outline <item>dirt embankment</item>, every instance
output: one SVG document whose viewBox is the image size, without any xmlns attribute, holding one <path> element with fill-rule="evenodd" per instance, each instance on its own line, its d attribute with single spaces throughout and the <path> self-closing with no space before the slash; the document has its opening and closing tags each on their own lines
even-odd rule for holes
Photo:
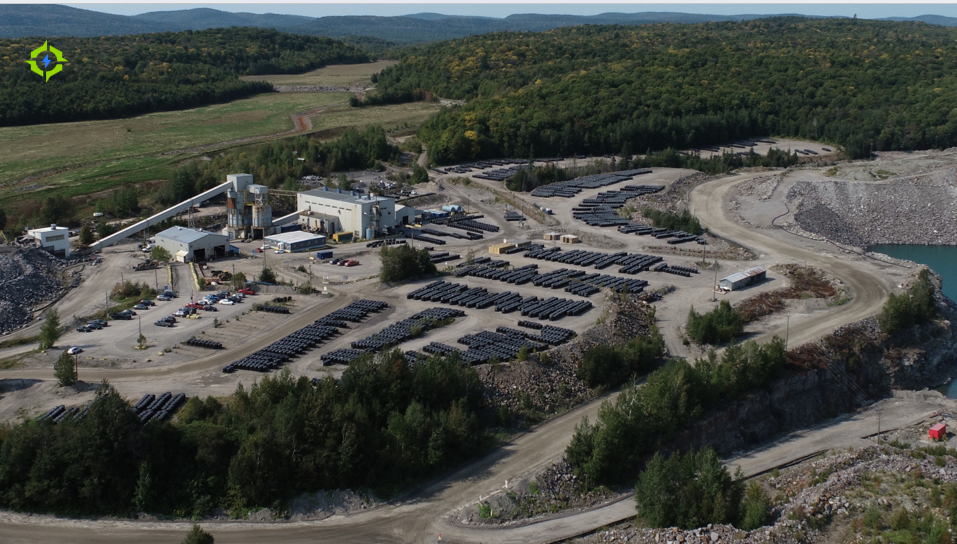
<svg viewBox="0 0 957 544">
<path fill-rule="evenodd" d="M 957 167 L 949 167 L 920 174 L 883 181 L 866 182 L 845 180 L 796 182 L 788 192 L 787 201 L 797 223 L 804 231 L 821 236 L 833 241 L 858 247 L 884 243 L 917 244 L 957 244 Z"/>
</svg>

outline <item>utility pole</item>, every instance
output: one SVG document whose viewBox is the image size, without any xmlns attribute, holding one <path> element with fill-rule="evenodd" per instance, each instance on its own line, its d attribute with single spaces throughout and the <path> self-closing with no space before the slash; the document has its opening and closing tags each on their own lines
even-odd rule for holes
<svg viewBox="0 0 957 544">
<path fill-rule="evenodd" d="M 109 295 L 108 292 L 105 295 L 105 319 L 109 317 L 109 313 L 108 300 Z"/>
<path fill-rule="evenodd" d="M 158 275 L 157 268 L 154 268 L 154 287 L 158 292 Z"/>
<path fill-rule="evenodd" d="M 78 382 L 78 356 L 75 352 L 74 355 L 74 382 Z"/>
<path fill-rule="evenodd" d="M 878 408 L 877 410 L 878 416 L 878 444 L 880 447 L 881 443 L 881 424 L 882 412 L 882 408 Z"/>
<path fill-rule="evenodd" d="M 717 275 L 718 265 L 717 260 L 716 258 L 714 265 L 715 272 L 714 274 L 713 295 L 712 302 L 716 302 L 717 300 L 716 296 L 717 288 Z"/>
<path fill-rule="evenodd" d="M 787 352 L 789 337 L 789 317 L 791 316 L 787 316 L 786 329 L 786 338 L 785 349 Z"/>
</svg>

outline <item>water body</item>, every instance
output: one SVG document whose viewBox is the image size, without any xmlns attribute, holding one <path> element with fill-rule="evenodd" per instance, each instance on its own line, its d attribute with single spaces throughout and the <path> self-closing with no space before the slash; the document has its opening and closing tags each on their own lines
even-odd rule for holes
<svg viewBox="0 0 957 544">
<path fill-rule="evenodd" d="M 957 301 L 957 246 L 924 245 L 886 244 L 882 245 L 871 246 L 868 250 L 885 254 L 895 258 L 907 260 L 927 265 L 942 277 L 942 291 L 949 299 Z M 957 398 L 957 379 L 936 389 L 950 398 Z"/>
<path fill-rule="evenodd" d="M 887 244 L 868 247 L 870 251 L 882 253 L 895 258 L 912 261 L 926 265 L 942 277 L 942 290 L 945 295 L 952 300 L 957 301 L 957 246 L 927 245 Z"/>
</svg>

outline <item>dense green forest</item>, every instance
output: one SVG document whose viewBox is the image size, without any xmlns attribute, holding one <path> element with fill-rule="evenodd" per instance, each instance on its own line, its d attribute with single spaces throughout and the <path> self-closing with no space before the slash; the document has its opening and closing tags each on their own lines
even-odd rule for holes
<svg viewBox="0 0 957 544">
<path fill-rule="evenodd" d="M 300 73 L 329 64 L 369 62 L 368 55 L 355 47 L 329 38 L 291 35 L 265 29 L 233 28 L 208 30 L 93 38 L 57 38 L 49 43 L 61 51 L 68 62 L 60 73 L 45 82 L 24 62 L 42 42 L 0 40 L 0 126 L 21 125 L 122 117 L 149 112 L 188 108 L 235 99 L 272 90 L 268 83 L 239 81 L 238 76 L 245 74 Z"/>
<path fill-rule="evenodd" d="M 882 22 L 851 19 L 807 19 L 791 17 L 732 23 L 708 23 L 691 25 L 583 26 L 536 33 L 496 33 L 405 49 L 401 62 L 377 75 L 377 92 L 363 104 L 387 103 L 440 97 L 467 100 L 466 106 L 446 108 L 418 131 L 434 162 L 445 163 L 495 156 L 517 157 L 617 153 L 627 155 L 666 148 L 684 149 L 770 134 L 816 139 L 844 145 L 849 158 L 865 157 L 870 151 L 957 146 L 957 29 L 907 22 Z"/>
<path fill-rule="evenodd" d="M 241 386 L 226 400 L 191 398 L 174 423 L 153 421 L 143 426 L 129 405 L 108 384 L 100 388 L 86 418 L 78 422 L 29 421 L 13 426 L 0 426 L 0 505 L 17 510 L 77 514 L 152 512 L 198 517 L 220 506 L 238 512 L 251 507 L 275 507 L 302 492 L 324 489 L 372 487 L 384 492 L 433 474 L 479 453 L 491 443 L 477 412 L 483 407 L 483 386 L 474 369 L 454 359 L 433 358 L 412 366 L 400 350 L 354 361 L 338 382 L 330 377 L 315 384 L 305 377 L 295 378 L 287 371 L 264 378 L 247 390 Z"/>
</svg>

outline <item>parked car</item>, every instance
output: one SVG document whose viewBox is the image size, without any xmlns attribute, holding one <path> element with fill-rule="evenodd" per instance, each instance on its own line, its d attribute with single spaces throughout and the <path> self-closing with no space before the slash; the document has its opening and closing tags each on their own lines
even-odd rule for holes
<svg viewBox="0 0 957 544">
<path fill-rule="evenodd" d="M 133 305 L 133 309 L 138 310 L 148 310 L 149 308 L 149 306 L 141 303 L 134 306 Z"/>
<path fill-rule="evenodd" d="M 276 251 L 275 249 L 275 254 L 282 254 L 286 253 L 286 250 L 282 249 L 277 249 Z"/>
<path fill-rule="evenodd" d="M 121 313 L 115 313 L 110 315 L 111 318 L 115 320 L 129 320 L 133 319 L 131 314 Z"/>
<path fill-rule="evenodd" d="M 67 350 L 67 353 L 71 355 L 75 355 L 80 353 L 84 350 L 83 349 L 78 347 L 72 347 Z"/>
<path fill-rule="evenodd" d="M 347 260 L 343 266 L 350 267 L 356 266 L 360 264 L 359 261 L 353 260 Z"/>
<path fill-rule="evenodd" d="M 139 302 L 142 304 L 148 306 L 155 306 L 155 304 L 154 302 L 149 300 L 144 299 Z"/>
<path fill-rule="evenodd" d="M 163 292 L 163 296 L 166 296 L 172 298 L 177 298 L 178 296 L 175 292 L 167 290 Z"/>
<path fill-rule="evenodd" d="M 234 300 L 230 299 L 226 299 L 222 301 L 221 304 L 228 305 L 235 305 L 236 303 Z"/>
<path fill-rule="evenodd" d="M 335 265 L 341 264 L 342 260 L 343 259 L 337 258 L 330 260 L 330 264 Z"/>
<path fill-rule="evenodd" d="M 186 308 L 182 308 L 178 310 L 177 310 L 173 315 L 177 317 L 184 317 L 189 314 L 187 314 L 187 310 Z"/>
<path fill-rule="evenodd" d="M 170 299 L 172 298 L 164 294 L 162 294 L 157 296 L 156 300 L 157 300 L 165 302 L 172 300 Z"/>
<path fill-rule="evenodd" d="M 89 322 L 91 323 L 87 323 L 86 327 L 92 330 L 101 330 L 103 327 L 97 323 Z"/>
<path fill-rule="evenodd" d="M 255 291 L 251 289 L 247 288 L 244 288 L 239 290 L 239 294 L 240 293 L 244 295 L 255 295 Z"/>
<path fill-rule="evenodd" d="M 159 320 L 154 323 L 154 324 L 158 326 L 170 328 L 171 328 L 175 325 L 173 323 L 168 321 L 163 320 Z"/>
<path fill-rule="evenodd" d="M 212 305 L 205 305 L 201 307 L 204 311 L 211 311 L 215 312 L 219 310 L 214 306 Z"/>
<path fill-rule="evenodd" d="M 234 303 L 238 303 L 242 301 L 242 297 L 240 296 L 230 296 L 224 301 L 222 302 L 224 303 L 227 301 Z"/>
<path fill-rule="evenodd" d="M 90 328 L 86 326 L 81 326 L 76 329 L 77 332 L 92 332 L 93 329 Z"/>
<path fill-rule="evenodd" d="M 226 298 L 230 296 L 230 293 L 227 291 L 222 291 L 218 293 L 217 292 L 216 296 L 222 299 L 222 298 Z"/>
<path fill-rule="evenodd" d="M 96 323 L 102 326 L 102 327 L 106 327 L 108 326 L 108 322 L 105 321 L 100 319 L 96 319 L 92 321 L 92 323 Z"/>
</svg>

